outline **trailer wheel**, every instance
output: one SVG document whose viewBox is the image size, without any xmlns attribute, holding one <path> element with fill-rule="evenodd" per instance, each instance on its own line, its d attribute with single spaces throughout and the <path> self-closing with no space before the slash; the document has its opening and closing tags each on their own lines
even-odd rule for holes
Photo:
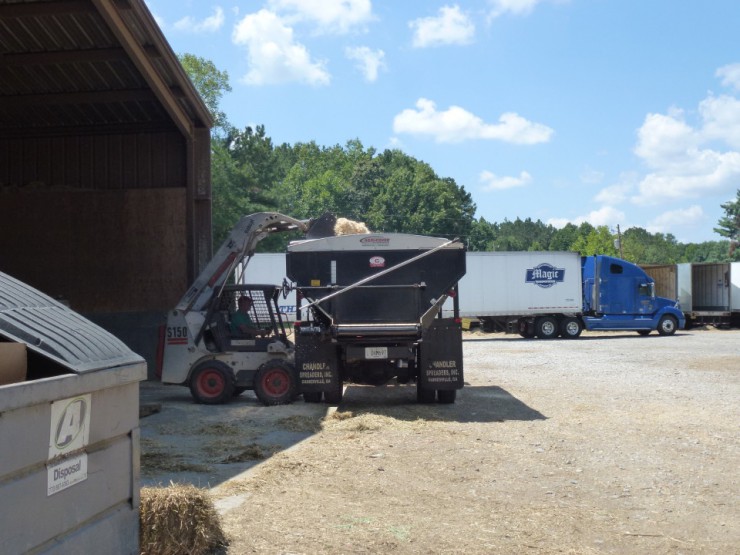
<svg viewBox="0 0 740 555">
<path fill-rule="evenodd" d="M 298 385 L 294 370 L 291 365 L 280 359 L 275 359 L 264 363 L 260 366 L 255 377 L 254 384 L 255 395 L 267 406 L 285 404 L 289 404 L 295 399 Z"/>
<path fill-rule="evenodd" d="M 435 402 L 436 393 L 437 393 L 435 389 L 431 389 L 426 387 L 422 387 L 421 383 L 417 383 L 417 402 L 421 404 L 430 404 Z"/>
<path fill-rule="evenodd" d="M 324 391 L 324 399 L 327 404 L 334 405 L 338 405 L 342 402 L 344 388 L 341 380 L 338 380 L 336 385 L 330 390 Z"/>
<path fill-rule="evenodd" d="M 457 390 L 453 389 L 451 390 L 438 390 L 437 393 L 439 403 L 444 404 L 451 404 L 455 403 Z"/>
<path fill-rule="evenodd" d="M 557 337 L 559 333 L 558 324 L 557 320 L 554 317 L 546 316 L 537 319 L 535 323 L 536 334 L 539 339 L 552 339 Z"/>
<path fill-rule="evenodd" d="M 673 335 L 677 328 L 677 322 L 676 318 L 670 315 L 665 315 L 660 320 L 657 328 L 660 335 L 665 336 Z"/>
<path fill-rule="evenodd" d="M 209 404 L 221 404 L 226 402 L 234 396 L 235 386 L 233 373 L 229 367 L 222 362 L 215 360 L 211 360 L 202 363 L 195 368 L 190 379 L 190 386 L 191 394 L 198 403 Z"/>
<path fill-rule="evenodd" d="M 303 392 L 304 401 L 307 403 L 317 403 L 321 402 L 322 392 L 318 391 L 319 392 Z"/>
<path fill-rule="evenodd" d="M 568 317 L 563 320 L 560 325 L 560 332 L 562 337 L 570 339 L 574 339 L 579 337 L 583 329 L 583 326 L 579 318 L 573 317 Z"/>
<path fill-rule="evenodd" d="M 520 319 L 518 322 L 518 332 L 520 336 L 526 339 L 531 339 L 535 337 L 534 326 L 528 321 L 524 319 Z"/>
</svg>

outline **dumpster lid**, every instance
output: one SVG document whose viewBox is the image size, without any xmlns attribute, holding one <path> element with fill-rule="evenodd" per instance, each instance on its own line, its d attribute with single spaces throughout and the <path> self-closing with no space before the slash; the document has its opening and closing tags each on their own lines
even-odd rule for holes
<svg viewBox="0 0 740 555">
<path fill-rule="evenodd" d="M 133 352 L 118 338 L 64 305 L 30 286 L 0 271 L 0 336 L 13 341 L 24 343 L 32 350 L 78 374 L 113 367 L 143 362 L 143 358 Z"/>
</svg>

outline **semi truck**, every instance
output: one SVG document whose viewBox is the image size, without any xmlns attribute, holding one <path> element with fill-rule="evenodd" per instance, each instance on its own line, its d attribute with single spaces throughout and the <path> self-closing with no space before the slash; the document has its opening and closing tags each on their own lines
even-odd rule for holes
<svg viewBox="0 0 740 555">
<path fill-rule="evenodd" d="M 221 404 L 250 388 L 265 405 L 289 404 L 303 394 L 306 402 L 340 403 L 345 383 L 354 382 L 380 385 L 391 380 L 416 384 L 419 402 L 454 403 L 456 390 L 463 386 L 462 336 L 459 318 L 438 318 L 441 308 L 465 272 L 465 249 L 459 241 L 404 234 L 352 234 L 333 237 L 334 215 L 328 214 L 314 220 L 301 221 L 278 213 L 266 212 L 244 216 L 169 315 L 160 339 L 159 373 L 164 384 L 188 386 L 197 403 Z M 274 232 L 298 231 L 306 236 L 288 245 L 287 274 L 296 282 L 295 287 L 280 275 L 269 278 L 281 261 L 265 258 L 267 268 L 253 274 L 267 280 L 260 283 L 250 279 L 250 267 L 258 242 Z M 243 337 L 229 324 L 241 297 L 249 297 L 249 315 L 253 329 L 260 333 Z M 292 335 L 278 301 L 292 294 L 306 303 L 302 309 L 304 318 L 296 322 Z"/>
<path fill-rule="evenodd" d="M 656 330 L 660 335 L 671 335 L 685 326 L 685 317 L 676 300 L 656 296 L 654 280 L 639 266 L 617 258 L 603 255 L 582 256 L 574 252 L 472 252 L 467 254 L 467 272 L 459 285 L 461 293 L 459 312 L 461 316 L 480 320 L 485 329 L 517 332 L 524 338 L 578 338 L 583 330 L 634 330 L 644 336 Z"/>
</svg>

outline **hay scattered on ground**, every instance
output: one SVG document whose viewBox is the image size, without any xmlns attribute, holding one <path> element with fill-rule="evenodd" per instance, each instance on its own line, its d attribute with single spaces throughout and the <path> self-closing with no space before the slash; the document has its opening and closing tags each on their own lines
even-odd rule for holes
<svg viewBox="0 0 740 555">
<path fill-rule="evenodd" d="M 321 425 L 319 420 L 311 416 L 295 415 L 277 420 L 278 426 L 288 431 L 295 432 L 305 432 L 314 433 L 321 430 Z"/>
<path fill-rule="evenodd" d="M 227 542 L 218 514 L 207 491 L 190 485 L 172 485 L 162 488 L 144 487 L 141 491 L 140 524 L 140 551 L 142 555 L 176 555 L 180 554 L 199 555 L 206 555 L 226 546 Z"/>
<path fill-rule="evenodd" d="M 364 222 L 358 222 L 344 218 L 338 218 L 334 227 L 335 235 L 364 234 L 371 233 Z"/>
<path fill-rule="evenodd" d="M 247 446 L 237 453 L 229 455 L 222 460 L 223 463 L 234 463 L 261 460 L 265 459 L 268 455 L 260 445 L 254 443 Z"/>
</svg>

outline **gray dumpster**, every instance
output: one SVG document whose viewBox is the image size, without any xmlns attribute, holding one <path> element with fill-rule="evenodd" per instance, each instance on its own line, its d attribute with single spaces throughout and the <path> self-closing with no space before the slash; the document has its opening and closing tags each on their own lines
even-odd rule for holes
<svg viewBox="0 0 740 555">
<path fill-rule="evenodd" d="M 139 382 L 146 378 L 146 363 L 118 339 L 60 303 L 8 275 L 0 273 L 0 543 L 1 553 L 138 553 L 139 469 Z"/>
</svg>

